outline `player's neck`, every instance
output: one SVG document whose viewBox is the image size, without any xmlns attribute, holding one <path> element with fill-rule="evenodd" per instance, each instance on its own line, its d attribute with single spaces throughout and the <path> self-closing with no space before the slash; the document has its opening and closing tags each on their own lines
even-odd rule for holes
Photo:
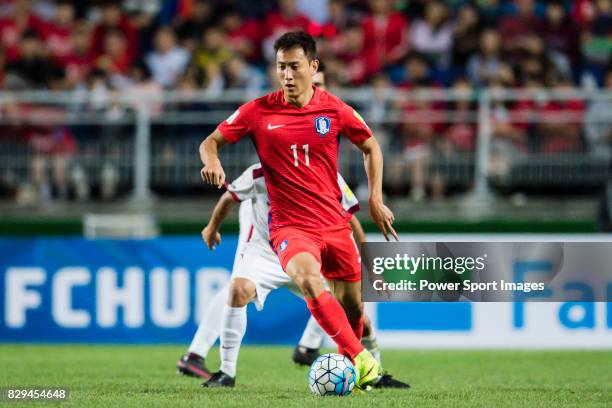
<svg viewBox="0 0 612 408">
<path fill-rule="evenodd" d="M 314 96 L 314 91 L 315 93 L 314 87 L 310 86 L 306 91 L 299 95 L 294 98 L 289 98 L 285 92 L 284 95 L 285 101 L 290 104 L 299 108 L 301 108 L 305 106 L 311 101 Z"/>
</svg>

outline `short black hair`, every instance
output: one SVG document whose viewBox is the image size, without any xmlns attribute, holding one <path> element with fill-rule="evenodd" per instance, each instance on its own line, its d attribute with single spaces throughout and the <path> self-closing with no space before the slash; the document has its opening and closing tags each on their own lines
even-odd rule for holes
<svg viewBox="0 0 612 408">
<path fill-rule="evenodd" d="M 277 39 L 274 44 L 274 49 L 276 54 L 280 50 L 288 50 L 294 47 L 298 46 L 302 48 L 309 62 L 316 58 L 316 43 L 311 35 L 303 31 L 292 31 L 284 34 Z"/>
<path fill-rule="evenodd" d="M 325 73 L 326 67 L 323 61 L 321 60 L 319 60 L 319 62 L 317 72 Z"/>
</svg>

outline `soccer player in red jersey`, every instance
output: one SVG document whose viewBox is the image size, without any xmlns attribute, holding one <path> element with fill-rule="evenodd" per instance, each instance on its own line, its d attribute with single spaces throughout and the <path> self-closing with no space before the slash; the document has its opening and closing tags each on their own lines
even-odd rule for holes
<svg viewBox="0 0 612 408">
<path fill-rule="evenodd" d="M 204 181 L 221 188 L 225 181 L 225 174 L 218 156 L 218 149 L 228 143 L 233 143 L 248 135 L 252 138 L 261 162 L 271 205 L 269 218 L 270 240 L 284 270 L 296 283 L 304 295 L 308 308 L 319 324 L 338 345 L 339 351 L 354 360 L 359 376 L 358 385 L 362 388 L 379 380 L 380 367 L 377 361 L 362 345 L 359 340 L 363 330 L 363 306 L 361 300 L 361 268 L 359 254 L 348 223 L 350 216 L 341 206 L 341 193 L 337 183 L 338 138 L 340 134 L 345 136 L 363 152 L 370 194 L 369 204 L 371 217 L 388 240 L 389 233 L 398 239 L 392 225 L 395 216 L 382 202 L 382 177 L 383 159 L 381 150 L 371 131 L 357 112 L 338 98 L 313 86 L 312 79 L 317 70 L 316 45 L 312 37 L 304 32 L 289 32 L 278 38 L 274 44 L 277 72 L 282 89 L 244 104 L 222 123 L 200 145 L 200 155 L 204 166 L 200 172 Z M 325 290 L 321 274 L 330 282 L 335 298 Z"/>
</svg>

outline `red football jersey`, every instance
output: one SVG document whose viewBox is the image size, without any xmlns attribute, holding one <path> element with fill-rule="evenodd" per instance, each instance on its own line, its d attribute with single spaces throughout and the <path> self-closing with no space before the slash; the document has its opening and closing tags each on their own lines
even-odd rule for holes
<svg viewBox="0 0 612 408">
<path fill-rule="evenodd" d="M 355 143 L 360 143 L 372 136 L 371 131 L 356 111 L 335 96 L 315 87 L 313 98 L 306 106 L 300 108 L 285 102 L 282 89 L 244 104 L 216 128 L 231 144 L 250 134 L 261 161 L 271 206 L 269 221 L 271 230 L 287 226 L 306 228 L 325 228 L 345 223 L 350 216 L 341 205 L 342 195 L 337 182 L 337 164 L 340 133 Z"/>
</svg>

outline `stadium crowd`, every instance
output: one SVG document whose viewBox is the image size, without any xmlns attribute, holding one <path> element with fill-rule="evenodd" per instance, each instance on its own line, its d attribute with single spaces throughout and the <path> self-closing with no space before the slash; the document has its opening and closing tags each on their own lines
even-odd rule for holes
<svg viewBox="0 0 612 408">
<path fill-rule="evenodd" d="M 161 93 L 165 88 L 184 91 L 201 90 L 215 96 L 227 90 L 242 90 L 247 96 L 275 86 L 272 41 L 284 32 L 301 28 L 317 38 L 319 56 L 325 63 L 328 88 L 351 87 L 371 87 L 375 89 L 451 89 L 470 92 L 481 87 L 532 89 L 612 88 L 612 0 L 541 1 L 529 0 L 277 0 L 125 0 L 121 1 L 33 0 L 0 0 L 0 90 L 34 89 L 72 90 L 85 96 L 91 110 L 110 93 L 119 90 L 142 96 Z M 582 118 L 593 110 L 600 113 L 610 109 L 609 101 L 590 108 L 582 100 L 493 102 L 492 118 L 493 152 L 501 157 L 539 152 L 552 154 L 593 149 L 606 145 L 612 134 L 609 126 L 584 126 Z M 400 147 L 405 163 L 411 163 L 411 185 L 417 185 L 416 198 L 425 190 L 427 159 L 433 146 L 440 152 L 473 152 L 478 126 L 466 118 L 476 105 L 468 100 L 451 103 L 411 101 L 390 107 L 377 105 L 380 118 L 392 107 L 406 114 L 387 145 Z M 76 149 L 70 128 L 53 129 L 53 143 L 48 143 L 50 131 L 29 137 L 38 152 L 71 155 Z M 536 126 L 507 119 L 522 112 L 537 112 L 543 115 L 576 114 L 576 123 L 544 121 Z M 451 112 L 453 119 L 421 121 L 414 112 Z M 507 161 L 497 160 L 490 170 L 502 174 L 507 170 Z M 394 173 L 400 178 L 404 171 L 401 163 Z M 33 167 L 35 174 L 43 172 L 41 164 Z M 153 107 L 153 113 L 163 110 L 161 105 Z"/>
<path fill-rule="evenodd" d="M 601 85 L 610 61 L 612 26 L 612 2 L 608 0 L 549 1 L 519 0 L 444 1 L 344 0 L 281 0 L 277 1 L 153 0 L 94 1 L 58 0 L 3 0 L 0 4 L 2 87 L 71 88 L 101 77 L 112 87 L 142 82 L 150 75 L 155 85 L 166 89 L 190 85 L 211 90 L 256 88 L 262 89 L 272 84 L 265 74 L 273 59 L 271 43 L 280 33 L 295 29 L 305 30 L 318 39 L 319 55 L 326 63 L 330 86 L 358 86 L 384 80 L 397 87 L 430 86 L 449 86 L 460 77 L 476 87 L 497 82 L 513 87 L 530 86 L 535 82 L 553 87 L 564 80 L 577 84 L 592 79 Z M 419 64 L 427 65 L 427 73 L 417 73 Z"/>
</svg>

